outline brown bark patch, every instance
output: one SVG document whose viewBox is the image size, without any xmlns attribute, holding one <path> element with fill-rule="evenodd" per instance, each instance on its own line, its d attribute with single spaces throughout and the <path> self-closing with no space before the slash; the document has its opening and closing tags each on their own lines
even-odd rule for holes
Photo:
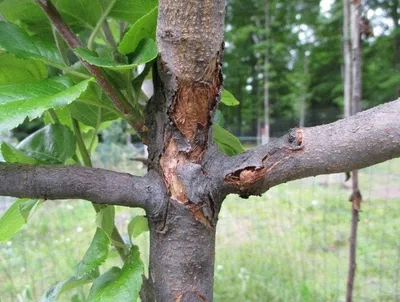
<svg viewBox="0 0 400 302">
<path fill-rule="evenodd" d="M 211 217 L 209 218 L 206 217 L 202 209 L 202 207 L 201 205 L 193 204 L 189 206 L 192 214 L 195 219 L 208 227 L 212 229 L 214 228 L 211 222 L 210 221 Z"/>
<path fill-rule="evenodd" d="M 303 142 L 303 140 L 304 132 L 302 128 L 297 128 L 296 131 L 296 141 L 298 146 L 301 146 Z"/>
<path fill-rule="evenodd" d="M 360 206 L 362 201 L 362 196 L 359 190 L 355 190 L 357 191 L 352 192 L 351 197 L 350 195 L 349 201 L 353 203 L 353 208 L 358 211 L 360 210 Z"/>
<path fill-rule="evenodd" d="M 272 170 L 272 169 L 281 162 L 279 161 L 268 166 L 259 168 L 253 167 L 247 167 L 229 174 L 225 178 L 225 182 L 226 182 L 240 188 L 241 191 L 250 187 L 264 178 L 268 172 Z"/>
<path fill-rule="evenodd" d="M 210 102 L 216 97 L 216 91 L 211 87 L 200 83 L 196 83 L 193 85 L 189 84 L 185 84 L 180 87 L 176 97 L 173 115 L 172 116 L 174 122 L 179 131 L 185 136 L 189 142 L 193 143 L 195 137 L 198 131 L 204 131 L 206 128 L 209 121 Z"/>
<path fill-rule="evenodd" d="M 218 101 L 222 79 L 221 68 L 219 60 L 219 53 L 217 53 L 215 58 L 210 61 L 207 68 L 203 71 L 201 78 L 195 81 L 180 78 L 176 78 L 177 84 L 177 88 L 170 100 L 167 100 L 167 104 L 171 104 L 167 111 L 169 116 L 169 125 L 165 128 L 164 135 L 164 149 L 160 159 L 160 167 L 171 198 L 182 204 L 188 205 L 194 218 L 207 226 L 211 226 L 210 218 L 203 214 L 203 210 L 189 200 L 186 195 L 184 185 L 177 175 L 178 167 L 190 163 L 200 163 L 207 147 L 209 131 L 211 124 L 212 113 Z"/>
<path fill-rule="evenodd" d="M 216 60 L 213 60 L 200 80 L 196 82 L 181 81 L 173 102 L 173 106 L 171 118 L 178 129 L 190 143 L 194 143 L 194 139 L 198 134 L 203 133 L 202 137 L 207 137 L 211 117 L 210 113 L 217 103 L 217 99 L 222 81 L 220 77 L 220 67 Z M 204 141 L 200 143 L 206 143 Z"/>
<path fill-rule="evenodd" d="M 179 152 L 176 144 L 174 139 L 172 138 L 168 143 L 164 153 L 160 160 L 160 165 L 162 169 L 164 176 L 164 180 L 169 190 L 171 197 L 175 200 L 183 204 L 187 202 L 183 185 L 179 179 L 176 172 L 177 166 L 182 164 L 186 162 L 187 160 L 184 154 Z"/>
<path fill-rule="evenodd" d="M 187 292 L 180 294 L 176 299 L 175 297 L 174 302 L 207 302 L 207 300 L 205 296 L 197 292 L 191 291 L 192 292 Z"/>
</svg>

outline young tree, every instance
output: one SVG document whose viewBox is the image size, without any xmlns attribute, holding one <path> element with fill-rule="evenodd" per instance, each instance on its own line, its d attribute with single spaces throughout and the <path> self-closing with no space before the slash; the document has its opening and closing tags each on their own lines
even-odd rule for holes
<svg viewBox="0 0 400 302">
<path fill-rule="evenodd" d="M 38 81 L 25 85 L 23 90 L 18 83 L 0 87 L 0 130 L 11 129 L 27 117 L 34 118 L 45 112 L 54 121 L 16 148 L 6 145 L 1 146 L 8 163 L 0 163 L 0 195 L 24 198 L 59 199 L 86 199 L 94 203 L 97 213 L 98 228 L 88 251 L 77 267 L 75 275 L 47 292 L 43 299 L 50 301 L 69 283 L 69 287 L 81 283 L 94 282 L 89 294 L 90 299 L 135 301 L 143 271 L 135 246 L 129 250 L 113 224 L 113 205 L 144 208 L 147 214 L 150 231 L 150 255 L 149 278 L 143 281 L 142 299 L 146 301 L 212 301 L 216 226 L 223 200 L 229 194 L 237 194 L 245 198 L 251 195 L 260 195 L 275 185 L 300 178 L 322 174 L 351 171 L 400 156 L 400 99 L 325 126 L 291 129 L 286 135 L 267 144 L 234 156 L 228 156 L 219 150 L 235 150 L 235 141 L 212 122 L 221 96 L 224 16 L 224 0 L 207 1 L 197 0 L 190 1 L 160 0 L 157 9 L 150 7 L 146 14 L 133 17 L 127 9 L 135 11 L 132 3 L 141 3 L 144 11 L 149 7 L 140 1 L 102 1 L 98 12 L 94 1 L 85 1 L 89 14 L 83 19 L 92 30 L 88 41 L 96 41 L 96 36 L 102 26 L 107 26 L 107 16 L 132 23 L 111 59 L 88 50 L 63 19 L 64 14 L 75 31 L 81 30 L 78 18 L 69 18 L 82 12 L 62 1 L 36 1 L 58 32 L 89 72 L 107 97 L 96 98 L 89 86 L 92 79 L 83 79 L 88 76 L 78 65 L 68 66 L 69 53 L 64 51 L 62 41 L 56 36 L 61 56 L 54 47 L 39 39 L 40 33 L 31 31 L 31 37 L 18 26 L 8 23 L 0 23 L 0 44 L 16 62 L 22 58 L 39 65 L 41 72 Z M 84 120 L 97 131 L 110 114 L 122 117 L 132 125 L 149 149 L 148 173 L 141 177 L 91 167 L 90 154 L 96 136 L 90 136 L 87 143 L 80 123 Z M 107 256 L 109 242 L 115 245 L 125 262 L 121 270 L 115 267 L 98 277 L 98 266 Z M 141 84 L 151 68 L 155 91 L 153 97 L 143 104 L 140 91 Z M 47 71 L 42 67 L 43 61 L 71 75 L 47 79 Z M 16 202 L 21 213 L 26 214 L 37 202 L 20 200 Z M 142 73 L 126 73 L 144 62 L 146 66 Z M 86 167 L 74 165 L 62 166 L 69 158 L 76 163 L 83 161 Z M 104 30 L 105 40 L 112 41 L 116 35 Z M 72 119 L 65 118 L 63 110 L 68 106 Z M 34 20 L 19 20 L 20 24 L 28 26 Z M 158 51 L 151 46 L 155 35 Z M 157 56 L 157 65 L 150 64 Z M 157 33 L 152 27 L 157 21 Z M 84 111 L 87 105 L 94 110 Z M 93 114 L 81 117 L 82 112 Z"/>
</svg>

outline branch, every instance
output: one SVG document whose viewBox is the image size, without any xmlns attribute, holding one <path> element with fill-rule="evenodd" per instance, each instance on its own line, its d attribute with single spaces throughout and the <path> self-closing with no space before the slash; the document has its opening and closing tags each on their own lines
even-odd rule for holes
<svg viewBox="0 0 400 302">
<path fill-rule="evenodd" d="M 164 194 L 162 181 L 158 175 L 154 173 L 149 173 L 143 177 L 133 176 L 129 174 L 114 172 L 106 170 L 75 166 L 59 166 L 29 165 L 13 163 L 0 163 L 0 196 L 9 196 L 23 198 L 64 199 L 82 199 L 89 200 L 95 203 L 104 204 L 144 208 L 149 214 L 154 214 L 163 206 L 162 202 Z"/>
<path fill-rule="evenodd" d="M 139 134 L 143 132 L 144 123 L 140 117 L 134 115 L 133 109 L 127 100 L 112 83 L 108 77 L 102 69 L 83 60 L 78 56 L 85 67 L 95 78 L 98 84 L 104 92 L 111 100 L 115 106 L 127 119 L 131 125 Z M 73 50 L 79 47 L 84 47 L 83 43 L 79 39 L 65 22 L 60 14 L 54 6 L 49 0 L 36 0 L 36 1 L 48 17 L 53 25 L 58 31 L 69 47 Z"/>
<path fill-rule="evenodd" d="M 293 180 L 317 175 L 351 171 L 373 165 L 400 156 L 400 99 L 362 112 L 356 115 L 330 124 L 308 128 L 297 128 L 290 130 L 288 134 L 266 145 L 258 147 L 237 156 L 225 159 L 222 165 L 220 161 L 215 169 L 223 183 L 224 191 L 228 193 L 237 193 L 243 196 L 256 195 L 263 193 L 273 186 Z"/>
</svg>

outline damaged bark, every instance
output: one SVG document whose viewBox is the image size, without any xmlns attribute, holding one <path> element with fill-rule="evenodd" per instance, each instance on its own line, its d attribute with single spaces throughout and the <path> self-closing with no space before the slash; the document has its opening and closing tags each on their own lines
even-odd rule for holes
<svg viewBox="0 0 400 302">
<path fill-rule="evenodd" d="M 215 200 L 208 184 L 210 180 L 202 164 L 207 150 L 213 144 L 211 131 L 212 119 L 220 97 L 222 81 L 222 70 L 224 1 L 192 1 L 188 3 L 175 0 L 160 0 L 157 33 L 157 40 L 159 52 L 158 71 L 155 75 L 156 93 L 150 102 L 147 114 L 159 118 L 149 119 L 149 153 L 153 166 L 164 179 L 168 201 L 167 210 L 162 221 L 150 220 L 151 232 L 150 280 L 158 301 L 212 301 L 215 240 L 215 229 L 218 212 L 215 204 L 223 200 Z"/>
<path fill-rule="evenodd" d="M 0 163 L 0 195 L 36 198 L 84 198 L 94 202 L 145 208 L 149 219 L 150 233 L 150 256 L 149 279 L 145 283 L 145 288 L 150 292 L 141 294 L 148 301 L 212 301 L 215 245 L 215 232 L 220 208 L 225 197 L 232 193 L 245 197 L 262 194 L 273 186 L 296 179 L 323 174 L 351 171 L 400 156 L 400 100 L 385 104 L 331 124 L 310 128 L 295 128 L 281 138 L 272 140 L 267 144 L 233 157 L 224 156 L 214 145 L 212 137 L 212 121 L 221 94 L 222 76 L 224 0 L 193 0 L 189 1 L 159 0 L 157 39 L 159 54 L 157 66 L 153 71 L 155 93 L 146 107 L 146 122 L 135 128 L 145 136 L 149 151 L 148 165 L 149 173 L 143 177 L 91 168 L 36 166 Z M 47 0 L 39 0 L 42 6 L 67 42 L 71 42 L 71 33 Z M 105 88 L 97 69 L 93 73 L 106 92 L 109 82 Z M 118 108 L 120 101 L 118 95 L 109 94 Z"/>
</svg>

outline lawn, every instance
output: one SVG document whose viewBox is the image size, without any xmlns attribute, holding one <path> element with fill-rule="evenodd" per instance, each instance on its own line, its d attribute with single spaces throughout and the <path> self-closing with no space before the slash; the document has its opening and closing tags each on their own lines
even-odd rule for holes
<svg viewBox="0 0 400 302">
<path fill-rule="evenodd" d="M 344 185 L 344 175 L 331 175 L 301 180 L 275 187 L 261 197 L 244 199 L 229 195 L 221 211 L 217 234 L 217 256 L 215 270 L 215 301 L 344 301 L 346 285 L 348 258 L 348 240 L 350 228 L 350 204 L 347 200 L 350 194 L 348 186 Z M 0 245 L 0 301 L 38 301 L 42 293 L 50 286 L 71 276 L 76 265 L 83 255 L 94 233 L 95 217 L 91 204 L 84 201 L 47 201 L 36 213 L 29 223 L 10 241 Z M 400 160 L 393 160 L 362 171 L 360 177 L 364 201 L 359 226 L 358 261 L 355 292 L 355 301 L 400 301 L 400 225 L 398 221 L 400 210 Z M 117 208 L 116 225 L 127 238 L 127 225 L 133 215 L 140 214 L 140 210 Z M 60 301 L 83 301 L 88 287 L 61 296 Z M 148 259 L 148 234 L 142 234 L 137 241 L 144 259 Z M 106 164 L 107 169 L 114 166 L 119 170 L 129 170 L 135 163 L 125 161 L 125 165 L 120 159 Z M 111 266 L 121 264 L 118 255 L 114 252 L 104 265 L 103 271 Z"/>
</svg>

